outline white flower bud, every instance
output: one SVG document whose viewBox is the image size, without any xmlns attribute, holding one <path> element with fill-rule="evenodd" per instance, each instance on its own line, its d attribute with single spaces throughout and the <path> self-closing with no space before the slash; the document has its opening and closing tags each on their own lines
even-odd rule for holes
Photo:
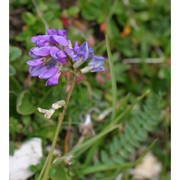
<svg viewBox="0 0 180 180">
<path fill-rule="evenodd" d="M 46 119 L 50 119 L 54 113 L 55 111 L 55 109 L 51 108 L 44 114 L 44 116 Z"/>
<path fill-rule="evenodd" d="M 57 102 L 52 104 L 52 108 L 56 110 L 60 108 L 65 105 L 65 101 L 63 100 L 59 100 L 61 101 L 57 101 Z"/>
<path fill-rule="evenodd" d="M 45 114 L 43 113 L 49 112 L 47 111 L 49 110 L 45 109 L 39 107 L 37 108 L 39 112 Z"/>
</svg>

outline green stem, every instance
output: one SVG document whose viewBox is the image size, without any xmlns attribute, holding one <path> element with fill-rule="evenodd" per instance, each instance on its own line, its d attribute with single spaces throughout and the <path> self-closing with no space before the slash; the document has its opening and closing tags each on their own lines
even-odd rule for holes
<svg viewBox="0 0 180 180">
<path fill-rule="evenodd" d="M 69 91 L 66 99 L 66 103 L 62 112 L 62 114 L 61 112 L 58 118 L 58 123 L 57 127 L 53 140 L 52 144 L 51 149 L 47 158 L 47 165 L 46 165 L 46 161 L 44 167 L 43 168 L 44 170 L 45 165 L 46 167 L 44 175 L 43 180 L 47 180 L 49 171 L 50 169 L 51 164 L 54 150 L 57 142 L 58 136 L 60 132 L 63 120 L 64 120 L 64 117 L 66 113 L 70 98 L 71 97 L 75 82 L 76 77 L 74 76 L 72 83 L 72 84 Z M 39 177 L 38 180 L 40 180 L 41 177 Z M 43 173 L 42 171 L 41 175 Z"/>
<path fill-rule="evenodd" d="M 41 178 L 47 165 L 49 159 L 49 155 L 48 153 L 48 157 L 47 157 L 42 169 L 40 174 L 38 178 L 38 180 L 41 180 Z"/>
</svg>

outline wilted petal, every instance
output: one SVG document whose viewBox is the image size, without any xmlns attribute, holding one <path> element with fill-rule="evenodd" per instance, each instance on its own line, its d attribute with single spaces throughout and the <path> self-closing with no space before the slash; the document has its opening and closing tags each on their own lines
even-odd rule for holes
<svg viewBox="0 0 180 180">
<path fill-rule="evenodd" d="M 58 72 L 58 68 L 54 67 L 55 68 L 48 69 L 40 74 L 39 77 L 41 79 L 47 79 L 54 75 L 54 74 Z"/>
<path fill-rule="evenodd" d="M 27 61 L 27 64 L 31 66 L 37 66 L 42 64 L 43 60 L 43 58 L 40 58 L 36 59 Z"/>
<path fill-rule="evenodd" d="M 59 77 L 61 73 L 59 72 L 58 72 L 46 81 L 46 86 L 54 85 L 58 84 Z"/>
<path fill-rule="evenodd" d="M 31 49 L 32 54 L 36 55 L 37 56 L 46 56 L 50 54 L 50 52 L 51 46 L 47 46 L 43 47 L 36 47 Z"/>
</svg>

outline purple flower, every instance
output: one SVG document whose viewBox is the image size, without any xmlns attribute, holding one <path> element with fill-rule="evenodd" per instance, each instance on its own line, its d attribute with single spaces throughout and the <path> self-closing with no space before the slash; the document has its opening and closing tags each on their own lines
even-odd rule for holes
<svg viewBox="0 0 180 180">
<path fill-rule="evenodd" d="M 103 65 L 104 65 L 104 57 L 98 56 L 93 56 L 92 60 L 87 64 L 89 65 L 85 67 L 81 69 L 80 68 L 81 73 L 93 72 L 97 72 L 104 71 L 105 69 Z"/>
<path fill-rule="evenodd" d="M 67 34 L 66 30 L 60 30 L 62 29 L 57 30 L 53 29 L 48 29 L 47 32 L 48 35 L 59 35 L 65 37 L 63 38 L 67 38 Z"/>
<path fill-rule="evenodd" d="M 34 36 L 31 38 L 31 42 L 35 43 L 36 47 L 31 48 L 29 54 L 31 57 L 35 58 L 35 59 L 27 61 L 27 63 L 29 66 L 29 73 L 33 76 L 39 77 L 41 79 L 47 79 L 46 86 L 58 84 L 58 80 L 60 76 L 61 72 L 60 71 L 62 67 L 62 64 L 65 64 L 67 55 L 65 53 L 63 49 L 63 46 L 68 46 L 69 42 L 67 39 L 67 34 L 65 30 L 61 30 L 61 29 L 57 30 L 53 29 L 48 29 L 46 35 L 40 35 Z M 63 45 L 61 47 L 57 46 L 59 45 Z"/>
<path fill-rule="evenodd" d="M 34 36 L 31 38 L 31 42 L 35 43 L 37 47 L 47 46 L 50 45 L 50 36 L 48 35 L 37 35 L 39 36 Z"/>
<path fill-rule="evenodd" d="M 92 72 L 98 72 L 106 70 L 105 69 L 103 65 L 104 65 L 104 57 L 98 56 L 94 56 L 90 62 L 87 64 L 92 67 L 91 73 Z"/>
<path fill-rule="evenodd" d="M 67 34 L 65 30 L 61 30 L 49 29 L 47 31 L 47 35 L 40 35 L 34 36 L 31 38 L 31 42 L 35 43 L 37 47 L 52 45 L 60 44 L 60 45 L 64 46 L 68 46 L 69 43 L 67 39 Z"/>
<path fill-rule="evenodd" d="M 36 59 L 27 61 L 27 63 L 30 67 L 29 68 L 29 72 L 31 75 L 32 76 L 36 76 L 40 78 L 41 79 L 47 79 L 46 86 L 58 84 L 58 80 L 60 75 L 60 68 L 59 63 L 55 61 L 50 58 L 40 58 Z"/>
<path fill-rule="evenodd" d="M 61 72 L 58 71 L 58 72 L 53 75 L 52 77 L 47 80 L 46 85 L 47 86 L 54 85 L 58 84 L 58 82 Z"/>
<path fill-rule="evenodd" d="M 54 44 L 58 44 L 58 43 L 62 45 L 63 46 L 68 46 L 69 43 L 67 39 L 67 32 L 64 30 L 57 30 L 53 29 L 49 29 L 48 28 L 47 33 L 50 37 L 50 42 Z"/>
<path fill-rule="evenodd" d="M 41 57 L 43 57 L 49 55 L 50 53 L 51 46 L 46 46 L 42 47 L 37 47 L 31 48 L 30 52 L 29 53 L 30 56 L 34 58 Z"/>
<path fill-rule="evenodd" d="M 58 48 L 54 46 L 54 47 L 51 48 L 50 53 L 52 58 L 57 61 L 63 64 L 66 62 L 66 57 L 67 57 L 64 51 L 63 50 L 59 50 Z"/>
<path fill-rule="evenodd" d="M 34 36 L 31 38 L 31 42 L 35 43 L 35 47 L 31 48 L 29 54 L 33 59 L 26 62 L 29 66 L 29 72 L 31 76 L 38 77 L 41 79 L 46 79 L 46 86 L 58 84 L 58 81 L 61 74 L 61 70 L 65 71 L 69 69 L 75 69 L 79 68 L 88 58 L 92 58 L 88 65 L 84 68 L 80 70 L 83 73 L 90 72 L 88 71 L 95 72 L 104 71 L 104 58 L 99 56 L 94 56 L 94 51 L 93 49 L 88 47 L 88 43 L 86 42 L 79 46 L 77 41 L 76 43 L 75 41 L 74 47 L 70 49 L 69 41 L 67 38 L 67 32 L 64 30 L 59 29 L 59 30 L 52 29 L 48 29 L 46 35 L 40 35 Z M 67 55 L 71 58 L 74 63 L 66 63 Z M 69 68 L 63 68 L 64 65 L 68 65 L 72 67 Z"/>
<path fill-rule="evenodd" d="M 78 42 L 75 42 L 74 47 L 75 48 L 66 48 L 65 51 L 68 55 L 69 56 L 70 56 L 73 61 L 77 61 L 81 59 L 85 61 L 88 59 L 89 53 L 88 43 L 86 42 L 85 42 L 80 46 L 79 47 Z"/>
</svg>

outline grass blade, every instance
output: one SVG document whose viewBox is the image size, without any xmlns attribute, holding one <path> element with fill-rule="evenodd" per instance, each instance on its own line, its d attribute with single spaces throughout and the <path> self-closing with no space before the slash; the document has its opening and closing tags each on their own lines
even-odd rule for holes
<svg viewBox="0 0 180 180">
<path fill-rule="evenodd" d="M 111 76 L 112 88 L 113 104 L 113 108 L 112 119 L 115 117 L 116 111 L 117 93 L 116 77 L 115 72 L 115 71 L 112 59 L 112 55 L 111 52 L 109 42 L 107 35 L 106 36 L 106 43 L 107 51 L 109 62 Z"/>
</svg>

